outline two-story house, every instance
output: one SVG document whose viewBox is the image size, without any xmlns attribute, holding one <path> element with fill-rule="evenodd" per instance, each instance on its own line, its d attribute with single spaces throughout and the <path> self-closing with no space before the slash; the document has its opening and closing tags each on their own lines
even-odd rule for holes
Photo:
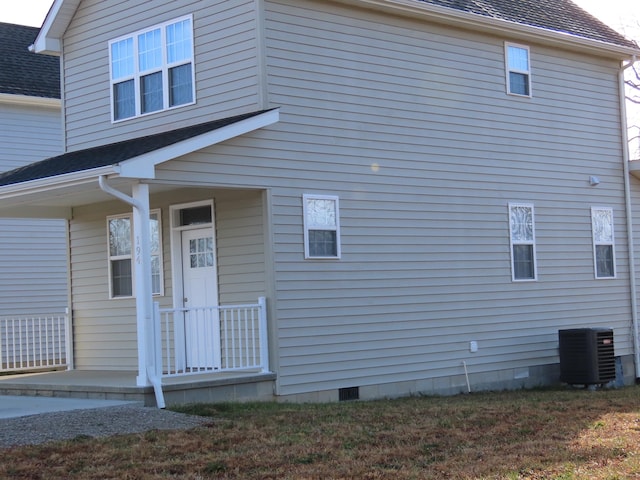
<svg viewBox="0 0 640 480">
<path fill-rule="evenodd" d="M 631 383 L 638 375 L 635 239 L 633 196 L 640 188 L 629 174 L 623 126 L 622 70 L 640 49 L 567 0 L 453 2 L 446 0 L 236 0 L 216 1 L 56 0 L 33 46 L 36 52 L 61 55 L 66 153 L 0 176 L 0 209 L 14 214 L 25 209 L 68 221 L 75 373 L 86 372 L 94 389 L 121 378 L 147 394 L 153 384 L 158 403 L 233 398 L 274 398 L 299 401 L 349 399 L 541 385 L 558 381 L 558 330 L 607 326 L 613 330 L 621 377 Z"/>
<path fill-rule="evenodd" d="M 63 319 L 68 304 L 67 271 L 67 246 L 66 221 L 58 219 L 38 219 L 36 213 L 31 219 L 26 211 L 19 214 L 20 218 L 0 218 L 0 371 L 16 368 L 29 368 L 38 364 L 38 360 L 46 360 L 46 355 L 33 354 L 21 365 L 14 360 L 15 349 L 25 348 L 19 337 L 36 322 L 40 325 L 51 325 L 52 319 Z M 63 152 L 62 141 L 59 59 L 54 56 L 37 54 L 27 50 L 38 34 L 39 28 L 5 23 L 0 23 L 0 172 L 8 171 Z"/>
</svg>

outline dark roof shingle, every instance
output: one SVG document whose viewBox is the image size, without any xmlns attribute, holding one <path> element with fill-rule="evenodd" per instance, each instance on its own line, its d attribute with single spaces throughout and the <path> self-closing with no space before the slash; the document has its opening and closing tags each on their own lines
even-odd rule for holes
<svg viewBox="0 0 640 480">
<path fill-rule="evenodd" d="M 495 19 L 503 20 L 563 33 L 625 47 L 638 48 L 636 44 L 591 15 L 569 0 L 418 0 L 429 4 L 446 7 Z"/>
<path fill-rule="evenodd" d="M 38 28 L 0 22 L 0 93 L 60 99 L 60 73 L 59 58 L 54 56 L 33 53 L 28 50 L 39 32 Z"/>
<path fill-rule="evenodd" d="M 93 169 L 119 163 L 136 157 L 198 136 L 258 115 L 268 110 L 263 110 L 225 118 L 161 133 L 63 154 L 40 161 L 0 174 L 0 186 L 4 186 Z"/>
</svg>

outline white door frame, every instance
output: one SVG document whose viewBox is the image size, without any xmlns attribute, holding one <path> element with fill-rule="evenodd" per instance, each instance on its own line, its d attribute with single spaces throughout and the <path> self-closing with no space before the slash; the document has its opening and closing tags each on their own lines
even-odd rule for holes
<svg viewBox="0 0 640 480">
<path fill-rule="evenodd" d="M 173 299 L 174 308 L 178 309 L 184 307 L 183 269 L 182 238 L 182 232 L 186 230 L 198 230 L 206 228 L 210 228 L 213 239 L 216 240 L 214 203 L 212 199 L 210 200 L 200 201 L 174 205 L 170 206 L 171 250 L 171 260 Z M 180 225 L 180 211 L 187 208 L 206 206 L 208 205 L 211 209 L 211 224 Z M 176 368 L 181 369 L 186 369 L 186 352 L 183 347 L 184 342 L 176 342 Z M 176 338 L 180 338 L 184 339 L 186 334 L 183 327 L 178 326 L 175 331 Z M 218 260 L 216 257 L 215 263 L 217 269 Z"/>
</svg>

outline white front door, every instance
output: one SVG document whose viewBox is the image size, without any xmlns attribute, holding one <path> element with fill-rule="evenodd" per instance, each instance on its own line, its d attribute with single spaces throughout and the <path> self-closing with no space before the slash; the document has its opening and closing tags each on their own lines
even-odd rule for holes
<svg viewBox="0 0 640 480">
<path fill-rule="evenodd" d="M 219 317 L 217 309 L 218 303 L 218 293 L 215 242 L 212 227 L 181 231 L 182 247 L 183 288 L 185 313 L 185 340 L 187 369 L 203 369 L 220 368 L 220 334 Z"/>
</svg>

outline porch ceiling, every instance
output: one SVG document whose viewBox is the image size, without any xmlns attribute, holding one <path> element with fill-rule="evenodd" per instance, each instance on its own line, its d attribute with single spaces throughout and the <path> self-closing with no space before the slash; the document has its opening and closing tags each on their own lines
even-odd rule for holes
<svg viewBox="0 0 640 480">
<path fill-rule="evenodd" d="M 109 200 L 110 197 L 99 189 L 97 176 L 80 183 L 64 184 L 42 188 L 35 187 L 29 192 L 21 191 L 14 194 L 8 193 L 3 196 L 0 205 L 0 217 L 35 218 L 71 218 L 71 207 Z M 130 179 L 126 182 L 118 179 L 112 184 L 118 188 L 123 188 L 125 183 L 132 183 Z"/>
<path fill-rule="evenodd" d="M 22 191 L 15 195 L 6 194 L 1 197 L 0 208 L 0 218 L 71 218 L 73 207 L 98 203 L 113 200 L 113 197 L 101 190 L 98 184 L 98 177 L 94 176 L 81 183 L 60 184 L 43 188 L 34 188 L 28 193 Z M 128 178 L 116 177 L 110 177 L 109 185 L 129 195 L 132 187 L 139 180 Z M 170 185 L 150 184 L 150 195 L 175 188 Z"/>
</svg>

